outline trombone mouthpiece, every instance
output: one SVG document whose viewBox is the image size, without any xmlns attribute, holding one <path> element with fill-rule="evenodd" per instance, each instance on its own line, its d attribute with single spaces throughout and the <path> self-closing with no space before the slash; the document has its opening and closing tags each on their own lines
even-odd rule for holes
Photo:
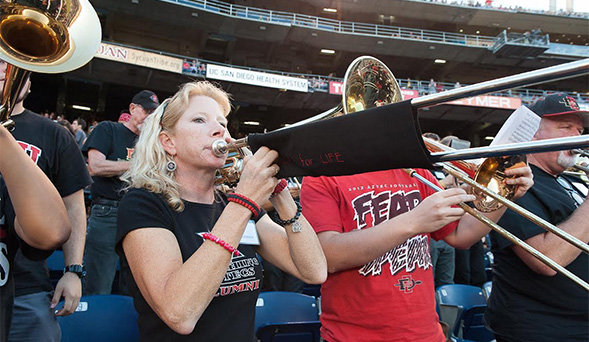
<svg viewBox="0 0 589 342">
<path fill-rule="evenodd" d="M 569 152 L 573 155 L 576 154 L 578 154 L 585 157 L 589 157 L 589 151 L 578 148 L 579 149 L 574 149 Z"/>
<path fill-rule="evenodd" d="M 226 141 L 219 139 L 221 140 L 216 140 L 212 143 L 212 147 L 211 147 L 213 154 L 217 156 L 218 157 L 220 157 L 227 153 L 228 149 L 228 144 Z"/>
</svg>

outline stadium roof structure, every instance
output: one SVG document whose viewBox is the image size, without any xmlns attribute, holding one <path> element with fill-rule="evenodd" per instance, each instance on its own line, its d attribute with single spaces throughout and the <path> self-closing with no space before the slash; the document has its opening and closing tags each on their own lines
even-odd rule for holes
<svg viewBox="0 0 589 342">
<path fill-rule="evenodd" d="M 123 44 L 185 58 L 196 58 L 237 67 L 247 67 L 293 73 L 343 77 L 348 64 L 359 55 L 371 55 L 383 61 L 398 78 L 442 81 L 469 84 L 563 63 L 580 58 L 578 53 L 550 53 L 552 46 L 547 46 L 535 56 L 518 55 L 494 53 L 493 46 L 499 35 L 509 27 L 512 32 L 541 28 L 553 44 L 556 37 L 576 40 L 572 47 L 586 48 L 589 19 L 456 6 L 418 1 L 394 0 L 347 0 L 331 1 L 294 0 L 288 1 L 256 0 L 221 1 L 193 0 L 91 0 L 103 24 L 103 41 Z M 262 122 L 261 127 L 251 129 L 275 128 L 286 122 L 296 122 L 332 107 L 340 101 L 340 97 L 318 92 L 302 93 L 224 81 L 220 84 L 234 96 L 236 107 L 235 113 L 241 122 L 245 118 Z M 162 98 L 173 93 L 179 84 L 191 80 L 189 76 L 96 58 L 89 65 L 65 76 L 72 82 L 87 82 L 111 85 L 108 97 L 118 96 L 122 98 L 137 88 L 153 88 Z M 429 122 L 447 121 L 447 130 L 455 130 L 456 125 L 471 125 L 464 130 L 488 129 L 505 119 L 506 110 L 453 106 L 451 111 L 440 106 L 424 113 L 426 130 Z M 589 86 L 586 77 L 546 85 L 547 89 L 586 92 Z M 334 4 L 338 7 L 335 16 L 321 10 Z M 333 54 L 320 53 L 322 48 L 334 50 Z M 435 64 L 434 59 L 444 59 L 446 64 Z M 102 110 L 116 112 L 107 105 Z M 125 87 L 132 87 L 130 91 L 120 91 Z"/>
</svg>

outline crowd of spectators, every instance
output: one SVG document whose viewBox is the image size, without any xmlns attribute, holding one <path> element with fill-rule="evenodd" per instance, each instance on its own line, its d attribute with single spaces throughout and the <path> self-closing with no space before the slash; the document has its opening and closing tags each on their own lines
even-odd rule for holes
<svg viewBox="0 0 589 342">
<path fill-rule="evenodd" d="M 551 10 L 547 10 L 529 9 L 515 4 L 507 6 L 502 4 L 498 5 L 494 5 L 492 0 L 479 1 L 469 0 L 464 1 L 462 0 L 459 1 L 455 0 L 451 1 L 445 0 L 410 0 L 413 1 L 432 2 L 457 6 L 494 9 L 509 11 L 520 12 L 532 13 L 539 14 L 545 14 L 563 16 L 571 17 L 588 18 L 589 16 L 587 13 L 583 13 L 562 9 L 562 8 L 555 11 Z"/>
</svg>

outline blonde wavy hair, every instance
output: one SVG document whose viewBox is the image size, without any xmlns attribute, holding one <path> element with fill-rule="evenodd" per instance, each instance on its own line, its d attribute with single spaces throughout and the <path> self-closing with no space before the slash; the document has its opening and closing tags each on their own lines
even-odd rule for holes
<svg viewBox="0 0 589 342">
<path fill-rule="evenodd" d="M 151 192 L 163 195 L 172 210 L 181 211 L 185 208 L 180 196 L 179 187 L 175 179 L 175 174 L 166 170 L 166 164 L 174 159 L 164 149 L 159 138 L 160 132 L 164 131 L 174 134 L 177 123 L 187 108 L 191 97 L 196 96 L 208 96 L 217 102 L 226 117 L 231 110 L 230 95 L 219 87 L 207 81 L 199 81 L 183 84 L 177 93 L 160 104 L 153 114 L 148 116 L 145 120 L 132 157 L 129 170 L 121 176 L 122 180 L 128 183 L 126 189 L 135 188 L 143 188 Z"/>
</svg>

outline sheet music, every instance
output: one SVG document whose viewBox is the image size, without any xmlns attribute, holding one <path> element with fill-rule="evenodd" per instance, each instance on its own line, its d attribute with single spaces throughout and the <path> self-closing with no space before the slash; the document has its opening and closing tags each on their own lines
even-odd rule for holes
<svg viewBox="0 0 589 342">
<path fill-rule="evenodd" d="M 489 146 L 493 146 L 511 143 L 526 142 L 530 141 L 538 129 L 541 118 L 525 106 L 521 106 L 513 112 L 503 125 Z"/>
</svg>

